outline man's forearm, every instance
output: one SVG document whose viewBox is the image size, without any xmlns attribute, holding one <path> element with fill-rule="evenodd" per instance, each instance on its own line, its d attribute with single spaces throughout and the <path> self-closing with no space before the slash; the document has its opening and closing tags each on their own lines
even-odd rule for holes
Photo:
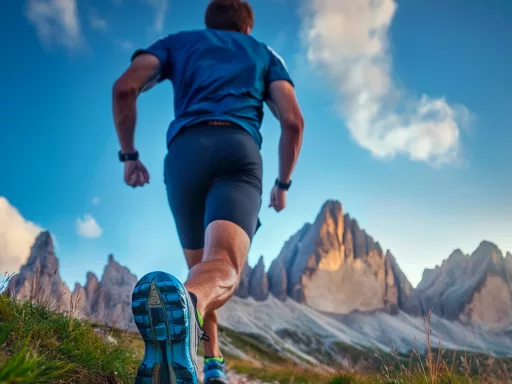
<svg viewBox="0 0 512 384">
<path fill-rule="evenodd" d="M 117 133 L 121 148 L 124 153 L 135 152 L 134 136 L 136 121 L 136 108 L 137 92 L 127 92 L 117 91 L 114 87 L 113 96 L 113 106 L 114 120 Z"/>
<path fill-rule="evenodd" d="M 302 145 L 303 131 L 303 123 L 297 124 L 290 128 L 283 126 L 279 145 L 279 181 L 286 183 L 290 182 L 292 173 L 295 167 L 300 151 Z"/>
</svg>

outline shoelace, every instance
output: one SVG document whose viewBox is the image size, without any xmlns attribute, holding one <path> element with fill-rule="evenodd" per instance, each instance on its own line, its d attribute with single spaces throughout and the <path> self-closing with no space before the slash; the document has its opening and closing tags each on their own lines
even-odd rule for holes
<svg viewBox="0 0 512 384">
<path fill-rule="evenodd" d="M 205 333 L 201 329 L 202 334 L 200 338 L 198 339 L 197 344 L 197 348 L 198 350 L 202 341 L 210 341 L 210 337 Z"/>
<path fill-rule="evenodd" d="M 210 337 L 205 333 L 203 331 L 202 337 L 201 335 L 200 341 L 205 341 L 209 342 L 210 341 Z"/>
</svg>

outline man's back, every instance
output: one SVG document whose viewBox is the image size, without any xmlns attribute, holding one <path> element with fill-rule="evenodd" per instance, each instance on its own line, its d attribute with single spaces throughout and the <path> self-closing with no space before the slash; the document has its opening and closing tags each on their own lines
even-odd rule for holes
<svg viewBox="0 0 512 384">
<path fill-rule="evenodd" d="M 183 127 L 207 120 L 219 120 L 230 121 L 244 127 L 261 147 L 262 139 L 259 131 L 263 117 L 263 105 L 269 83 L 278 80 L 286 80 L 292 82 L 280 57 L 272 50 L 249 35 L 242 33 L 209 29 L 178 32 L 161 39 L 147 49 L 137 51 L 134 56 L 148 51 L 158 57 L 161 63 L 162 73 L 160 80 L 167 79 L 173 82 L 175 119 L 170 125 L 167 138 L 169 143 Z"/>
</svg>

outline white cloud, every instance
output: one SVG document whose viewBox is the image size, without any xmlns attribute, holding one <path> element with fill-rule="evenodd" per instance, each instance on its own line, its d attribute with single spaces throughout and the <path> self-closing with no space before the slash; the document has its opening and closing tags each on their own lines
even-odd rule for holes
<svg viewBox="0 0 512 384">
<path fill-rule="evenodd" d="M 8 274 L 17 273 L 22 265 L 26 262 L 30 253 L 30 249 L 41 229 L 38 225 L 24 219 L 16 208 L 12 206 L 5 197 L 0 196 L 0 278 L 7 272 Z"/>
<path fill-rule="evenodd" d="M 425 95 L 418 99 L 394 85 L 391 74 L 391 57 L 389 51 L 389 31 L 397 6 L 395 0 L 312 0 L 303 16 L 302 36 L 307 48 L 308 61 L 328 78 L 338 95 L 337 107 L 355 141 L 378 158 L 390 158 L 403 153 L 413 160 L 438 165 L 456 160 L 459 154 L 461 129 L 473 117 L 465 106 L 447 104 L 445 98 L 433 98 Z"/>
<path fill-rule="evenodd" d="M 126 51 L 133 51 L 135 48 L 135 44 L 132 42 L 128 40 L 117 39 L 116 41 L 115 39 L 115 43 L 121 50 Z"/>
<path fill-rule="evenodd" d="M 155 30 L 159 32 L 163 31 L 164 24 L 166 13 L 168 6 L 168 0 L 143 0 L 153 8 L 155 13 L 154 26 Z"/>
<path fill-rule="evenodd" d="M 98 196 L 94 196 L 96 197 L 93 197 L 92 202 L 93 205 L 99 205 L 101 201 L 99 197 Z"/>
<path fill-rule="evenodd" d="M 85 238 L 97 238 L 102 236 L 103 230 L 98 224 L 95 219 L 92 215 L 86 214 L 83 219 L 77 218 L 76 224 L 77 232 L 79 235 Z"/>
<path fill-rule="evenodd" d="M 108 24 L 106 20 L 100 16 L 98 12 L 94 9 L 92 9 L 89 14 L 89 24 L 90 28 L 94 30 L 103 32 L 107 30 L 108 28 Z"/>
<path fill-rule="evenodd" d="M 82 41 L 81 29 L 78 14 L 78 10 L 76 0 L 29 0 L 26 15 L 28 19 L 35 27 L 39 38 L 43 43 L 48 44 L 57 43 L 62 44 L 70 48 L 74 48 L 79 45 Z"/>
</svg>

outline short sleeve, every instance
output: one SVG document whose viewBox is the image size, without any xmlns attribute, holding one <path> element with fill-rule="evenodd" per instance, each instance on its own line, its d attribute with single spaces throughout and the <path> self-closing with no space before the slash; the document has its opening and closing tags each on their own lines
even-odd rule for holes
<svg viewBox="0 0 512 384">
<path fill-rule="evenodd" d="M 142 54 L 152 54 L 159 60 L 161 68 L 161 75 L 159 81 L 169 78 L 170 74 L 171 66 L 171 57 L 173 38 L 173 34 L 158 40 L 147 48 L 139 49 L 134 52 L 131 58 L 131 62 L 138 56 Z"/>
<path fill-rule="evenodd" d="M 265 79 L 265 86 L 268 87 L 272 82 L 280 80 L 284 80 L 290 82 L 294 87 L 294 84 L 289 74 L 285 63 L 282 57 L 277 54 L 271 47 L 267 46 L 269 53 L 269 64 L 267 73 Z"/>
</svg>

